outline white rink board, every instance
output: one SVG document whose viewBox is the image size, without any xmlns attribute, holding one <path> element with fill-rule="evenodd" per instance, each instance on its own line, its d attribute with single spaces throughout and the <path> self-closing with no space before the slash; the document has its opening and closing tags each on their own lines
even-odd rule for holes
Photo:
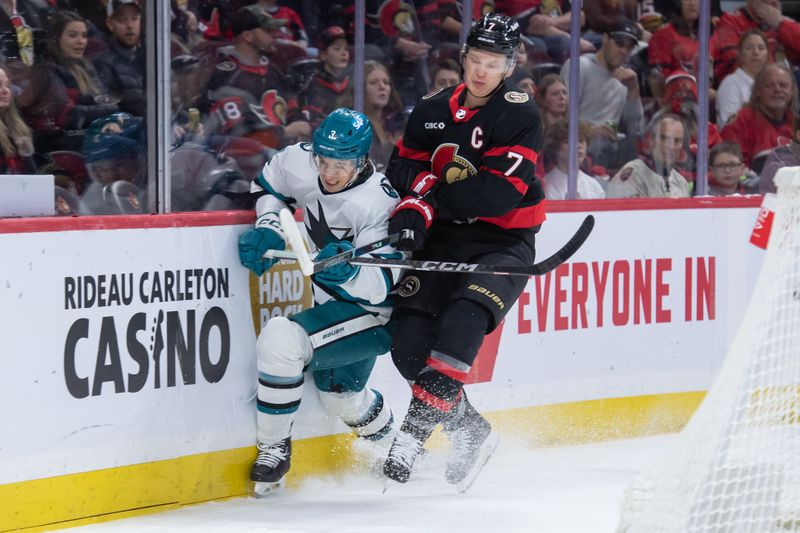
<svg viewBox="0 0 800 533">
<path fill-rule="evenodd" d="M 0 399 L 3 430 L 0 434 L 0 484 L 147 462 L 253 445 L 255 437 L 255 336 L 249 292 L 250 276 L 239 263 L 235 239 L 246 225 L 0 234 L 0 249 L 7 251 L 0 267 L 0 333 L 4 339 L 3 362 L 7 370 L 0 375 Z M 597 212 L 595 232 L 573 260 L 590 268 L 586 302 L 587 328 L 555 330 L 557 291 L 562 315 L 571 323 L 571 277 L 552 274 L 527 283 L 527 302 L 512 308 L 504 325 L 491 382 L 470 385 L 470 394 L 481 409 L 491 410 L 706 388 L 737 326 L 760 265 L 761 252 L 747 243 L 758 210 L 754 208 Z M 632 313 L 624 325 L 614 325 L 610 284 L 606 289 L 603 326 L 597 326 L 597 297 L 591 277 L 591 264 L 626 262 L 633 269 L 636 261 L 671 260 L 671 268 L 662 272 L 662 286 L 670 289 L 660 302 L 672 315 L 667 323 L 634 324 Z M 87 319 L 88 333 L 75 342 L 75 372 L 93 388 L 100 332 L 105 317 L 106 324 L 113 320 L 125 392 L 116 392 L 114 380 L 103 383 L 98 396 L 75 397 L 66 386 L 67 335 L 79 320 Z M 219 271 L 227 274 L 227 295 L 192 297 L 184 301 L 142 302 L 139 283 L 145 275 L 190 269 Z M 161 352 L 160 388 L 155 387 L 151 332 L 163 311 L 162 331 L 167 345 L 167 316 L 177 320 L 184 338 L 189 328 L 188 312 L 195 313 L 195 384 L 184 385 L 178 365 L 173 386 L 168 386 L 167 348 Z M 67 309 L 67 277 L 131 274 L 135 282 L 130 304 Z M 685 275 L 684 259 L 715 261 L 714 320 L 686 321 L 684 314 Z M 297 438 L 344 432 L 345 427 L 321 414 L 309 381 L 294 432 Z M 569 239 L 583 218 L 582 213 L 550 213 L 537 242 L 540 261 Z M 210 364 L 217 364 L 222 345 L 219 327 L 211 327 L 206 341 L 200 338 L 201 324 L 212 308 L 217 319 L 222 315 L 230 331 L 229 361 L 219 382 L 209 383 L 201 369 L 200 352 L 207 348 Z M 381 388 L 399 418 L 405 411 L 409 388 L 393 368 L 389 357 L 380 357 L 370 385 Z M 135 353 L 147 353 L 149 372 L 139 392 L 128 392 L 130 374 L 140 373 Z M 539 310 L 548 278 L 550 287 L 546 327 L 539 333 Z M 134 316 L 134 342 L 130 351 L 128 327 Z M 101 366 L 112 364 L 107 350 Z"/>
<path fill-rule="evenodd" d="M 243 226 L 193 228 L 129 229 L 0 235 L 0 249 L 15 251 L 4 257 L 0 274 L 0 335 L 5 341 L 3 356 L 6 371 L 0 373 L 0 403 L 4 404 L 0 440 L 0 484 L 150 461 L 249 445 L 254 431 L 254 332 L 248 309 L 247 272 L 239 266 L 235 240 Z M 199 338 L 202 321 L 212 308 L 219 308 L 230 331 L 229 361 L 218 384 L 206 381 L 199 362 L 200 343 L 195 341 L 196 376 L 194 385 L 184 385 L 178 366 L 174 386 L 167 386 L 166 349 L 161 354 L 160 388 L 156 388 L 151 336 L 160 312 L 164 313 L 161 329 L 167 343 L 167 314 L 178 311 L 184 337 L 190 327 L 187 313 L 195 313 L 195 339 Z M 66 387 L 65 364 L 69 330 L 80 320 L 88 320 L 88 333 L 74 343 L 75 372 L 93 386 L 101 326 L 113 322 L 125 390 L 116 393 L 114 381 L 104 382 L 96 395 L 76 399 Z M 151 281 L 155 272 L 182 271 L 189 269 L 220 269 L 228 273 L 228 296 L 207 298 L 205 294 L 183 301 L 142 303 L 139 282 L 150 300 L 145 273 Z M 66 309 L 66 277 L 132 274 L 135 283 L 130 305 Z M 147 380 L 138 392 L 129 393 L 129 374 L 139 374 L 141 366 L 129 355 L 127 326 L 136 313 L 143 313 L 143 329 L 135 334 L 149 358 Z M 219 365 L 222 351 L 220 327 L 212 327 L 208 336 L 208 360 Z M 108 354 L 100 364 L 111 365 L 112 357 Z"/>
</svg>

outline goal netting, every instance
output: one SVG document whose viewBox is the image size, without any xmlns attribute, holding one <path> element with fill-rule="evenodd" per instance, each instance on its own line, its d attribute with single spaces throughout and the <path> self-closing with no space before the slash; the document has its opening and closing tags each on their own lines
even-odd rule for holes
<svg viewBox="0 0 800 533">
<path fill-rule="evenodd" d="M 667 459 L 639 477 L 625 492 L 618 533 L 761 533 L 800 531 L 800 167 L 782 169 L 775 180 L 778 185 L 777 203 L 768 247 L 748 309 L 724 362 L 702 404 L 679 436 Z"/>
</svg>

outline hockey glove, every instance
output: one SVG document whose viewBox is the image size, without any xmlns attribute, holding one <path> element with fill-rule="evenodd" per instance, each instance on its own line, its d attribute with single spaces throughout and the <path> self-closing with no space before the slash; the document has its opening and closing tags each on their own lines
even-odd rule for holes
<svg viewBox="0 0 800 533">
<path fill-rule="evenodd" d="M 433 220 L 435 211 L 432 205 L 425 200 L 411 196 L 406 196 L 397 206 L 389 222 L 389 234 L 395 234 L 400 233 L 404 230 L 411 230 L 411 236 L 400 239 L 395 246 L 396 250 L 405 251 L 419 250 L 423 248 L 427 235 L 427 231 Z"/>
<path fill-rule="evenodd" d="M 254 228 L 245 232 L 239 237 L 238 244 L 240 260 L 244 266 L 259 276 L 269 269 L 278 261 L 274 258 L 264 258 L 263 254 L 269 250 L 285 250 L 286 245 L 277 215 L 273 213 L 269 213 L 259 218 Z"/>
<path fill-rule="evenodd" d="M 360 266 L 351 264 L 345 261 L 329 267 L 313 276 L 314 281 L 327 286 L 337 286 L 347 282 L 354 278 L 358 273 Z M 351 250 L 354 248 L 353 244 L 347 241 L 338 241 L 329 243 L 322 248 L 316 256 L 315 261 L 326 259 L 343 252 Z"/>
<path fill-rule="evenodd" d="M 428 172 L 421 172 L 416 176 L 411 185 L 410 194 L 419 198 L 424 198 L 439 185 L 440 181 L 438 177 L 432 173 Z"/>
</svg>

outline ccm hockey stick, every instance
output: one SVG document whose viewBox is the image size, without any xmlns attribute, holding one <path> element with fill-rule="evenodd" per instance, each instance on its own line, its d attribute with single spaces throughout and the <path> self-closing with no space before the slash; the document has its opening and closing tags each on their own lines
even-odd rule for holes
<svg viewBox="0 0 800 533">
<path fill-rule="evenodd" d="M 468 272 L 475 273 L 485 273 L 497 275 L 507 275 L 536 276 L 546 274 L 570 258 L 582 245 L 590 234 L 594 226 L 594 219 L 593 215 L 587 215 L 576 232 L 563 247 L 545 260 L 530 266 L 513 266 L 493 265 L 477 263 L 466 263 L 425 260 L 411 260 L 362 257 L 355 257 L 349 260 L 350 264 L 370 266 L 390 267 L 413 270 L 460 273 Z"/>
<path fill-rule="evenodd" d="M 279 213 L 280 223 L 290 247 L 290 251 L 269 250 L 262 256 L 266 258 L 293 259 L 297 261 L 303 274 L 308 276 L 326 269 L 334 265 L 346 262 L 351 262 L 356 257 L 396 243 L 403 234 L 390 235 L 384 238 L 351 250 L 346 251 L 319 261 L 312 260 L 293 215 L 288 209 L 282 209 Z"/>
<path fill-rule="evenodd" d="M 545 260 L 530 266 L 509 266 L 474 263 L 467 263 L 362 257 L 359 256 L 387 245 L 396 243 L 401 235 L 392 235 L 356 249 L 341 253 L 319 262 L 312 261 L 292 215 L 288 210 L 282 210 L 280 214 L 281 223 L 292 250 L 287 252 L 270 250 L 263 256 L 270 257 L 296 259 L 303 273 L 308 276 L 336 264 L 346 261 L 355 265 L 399 268 L 403 269 L 458 273 L 469 272 L 501 275 L 539 276 L 551 271 L 574 255 L 592 232 L 594 225 L 594 218 L 591 214 L 585 218 L 576 232 L 559 250 Z"/>
</svg>

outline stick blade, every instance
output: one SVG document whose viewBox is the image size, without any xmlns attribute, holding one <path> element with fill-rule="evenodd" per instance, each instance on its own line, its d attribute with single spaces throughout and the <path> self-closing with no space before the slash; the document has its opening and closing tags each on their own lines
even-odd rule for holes
<svg viewBox="0 0 800 533">
<path fill-rule="evenodd" d="M 314 265 L 302 236 L 293 215 L 289 209 L 284 208 L 280 210 L 279 215 L 281 226 L 291 249 L 296 253 L 297 259 L 301 272 L 306 276 L 311 276 L 314 272 Z"/>
</svg>

